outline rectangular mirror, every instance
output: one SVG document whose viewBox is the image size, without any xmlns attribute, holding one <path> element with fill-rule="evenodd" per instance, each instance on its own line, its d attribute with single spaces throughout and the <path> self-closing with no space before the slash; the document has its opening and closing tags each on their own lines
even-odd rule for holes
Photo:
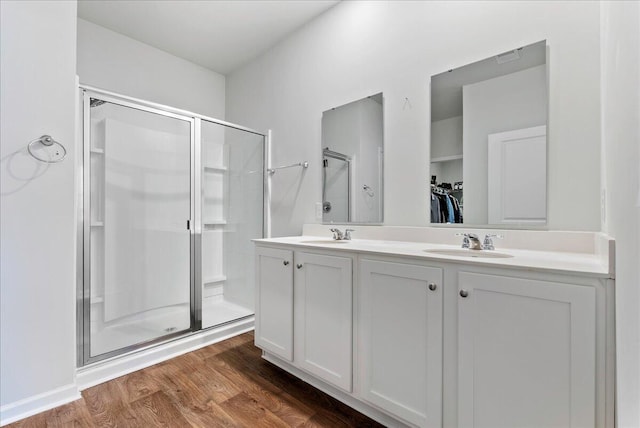
<svg viewBox="0 0 640 428">
<path fill-rule="evenodd" d="M 382 223 L 383 219 L 383 102 L 382 92 L 324 112 L 322 118 L 322 193 L 323 223 Z"/>
<path fill-rule="evenodd" d="M 515 226 L 527 227 L 547 224 L 547 119 L 548 115 L 546 53 L 546 40 L 431 76 L 431 223 Z"/>
</svg>

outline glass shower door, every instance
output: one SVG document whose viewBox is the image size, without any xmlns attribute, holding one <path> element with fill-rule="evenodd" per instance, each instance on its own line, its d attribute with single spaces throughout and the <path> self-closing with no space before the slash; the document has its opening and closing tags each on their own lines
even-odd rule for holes
<svg viewBox="0 0 640 428">
<path fill-rule="evenodd" d="M 202 191 L 201 200 L 202 234 L 201 272 L 202 282 L 202 328 L 212 327 L 254 314 L 254 303 L 253 246 L 251 239 L 263 237 L 264 154 L 264 136 L 222 124 L 201 120 L 201 161 Z"/>
<path fill-rule="evenodd" d="M 188 331 L 192 328 L 191 309 L 191 258 L 192 180 L 191 176 L 193 119 L 157 110 L 144 108 L 115 99 L 85 94 L 85 115 L 90 123 L 84 125 L 91 144 L 85 150 L 85 187 L 91 196 L 85 199 L 85 256 L 84 363 L 92 362 L 153 341 Z"/>
</svg>

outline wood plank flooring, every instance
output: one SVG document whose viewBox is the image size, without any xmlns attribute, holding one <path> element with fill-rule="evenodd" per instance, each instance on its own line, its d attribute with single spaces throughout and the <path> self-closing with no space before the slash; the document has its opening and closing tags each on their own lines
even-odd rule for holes
<svg viewBox="0 0 640 428">
<path fill-rule="evenodd" d="M 96 386 L 83 391 L 81 399 L 12 424 L 7 427 L 247 427 L 332 427 L 380 427 L 381 425 L 262 359 L 260 350 L 253 345 L 254 337 L 252 331 Z"/>
</svg>

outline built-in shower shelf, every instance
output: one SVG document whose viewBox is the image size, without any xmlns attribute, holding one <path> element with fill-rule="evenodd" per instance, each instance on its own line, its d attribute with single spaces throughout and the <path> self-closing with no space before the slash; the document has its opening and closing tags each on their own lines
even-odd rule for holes
<svg viewBox="0 0 640 428">
<path fill-rule="evenodd" d="M 224 281 L 214 281 L 216 282 L 205 283 L 203 288 L 202 295 L 203 299 L 208 301 L 217 300 L 222 300 L 224 295 Z"/>
<path fill-rule="evenodd" d="M 202 224 L 206 227 L 213 227 L 227 224 L 227 221 L 225 220 L 205 220 Z"/>
<path fill-rule="evenodd" d="M 457 155 L 445 156 L 439 157 L 435 157 L 431 159 L 431 162 L 434 163 L 445 162 L 464 159 L 463 158 L 463 156 L 464 155 L 461 154 Z"/>
<path fill-rule="evenodd" d="M 223 282 L 227 280 L 227 277 L 224 275 L 220 275 L 215 277 L 205 278 L 203 281 L 204 284 L 214 284 Z"/>
<path fill-rule="evenodd" d="M 204 171 L 207 172 L 224 172 L 228 170 L 229 169 L 225 166 L 204 166 Z"/>
<path fill-rule="evenodd" d="M 93 154 L 104 154 L 104 149 L 98 148 L 91 148 L 90 151 Z"/>
<path fill-rule="evenodd" d="M 104 222 L 100 221 L 93 221 L 95 222 L 91 222 L 91 227 L 104 227 Z"/>
</svg>

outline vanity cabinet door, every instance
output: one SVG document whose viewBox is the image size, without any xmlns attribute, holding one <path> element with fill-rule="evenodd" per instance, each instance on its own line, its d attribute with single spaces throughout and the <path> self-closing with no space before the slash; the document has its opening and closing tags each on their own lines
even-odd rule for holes
<svg viewBox="0 0 640 428">
<path fill-rule="evenodd" d="M 257 346 L 286 360 L 293 361 L 293 251 L 261 247 L 256 247 L 256 283 L 255 342 Z"/>
<path fill-rule="evenodd" d="M 404 263 L 388 262 L 363 259 L 360 264 L 360 277 L 358 326 L 361 393 L 363 399 L 396 416 L 419 427 L 439 427 L 442 423 L 442 348 L 443 274 L 442 269 Z"/>
<path fill-rule="evenodd" d="M 295 336 L 294 341 L 294 364 L 304 370 L 329 383 L 349 392 L 352 387 L 352 259 L 348 257 L 331 256 L 304 252 L 296 252 L 294 275 L 295 284 L 294 301 Z"/>
<path fill-rule="evenodd" d="M 596 322 L 595 289 L 591 287 L 500 276 L 461 272 L 459 276 L 458 315 L 458 374 L 459 378 L 458 417 L 459 427 L 581 427 L 595 427 Z"/>
</svg>

